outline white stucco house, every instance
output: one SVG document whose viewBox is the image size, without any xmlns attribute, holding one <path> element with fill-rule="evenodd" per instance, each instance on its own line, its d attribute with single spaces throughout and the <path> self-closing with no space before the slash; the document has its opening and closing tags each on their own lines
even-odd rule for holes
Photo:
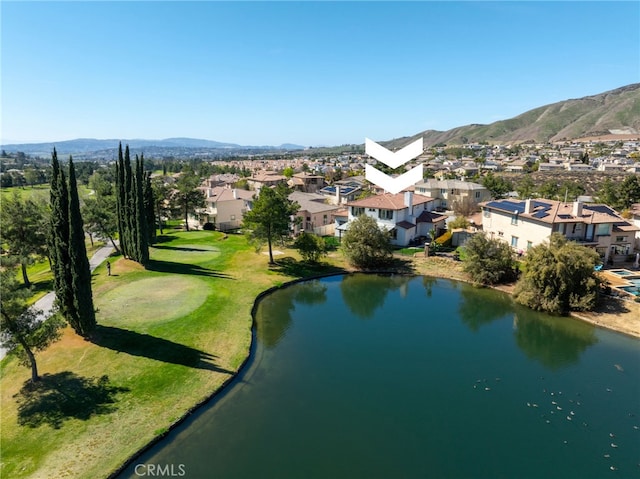
<svg viewBox="0 0 640 479">
<path fill-rule="evenodd" d="M 377 195 L 347 203 L 348 211 L 348 221 L 336 227 L 336 236 L 340 236 L 349 228 L 349 224 L 360 215 L 366 215 L 375 219 L 379 226 L 391 232 L 392 244 L 398 246 L 406 246 L 421 236 L 426 237 L 432 229 L 441 230 L 445 228 L 444 223 L 447 216 L 435 213 L 435 199 L 422 195 L 416 195 L 412 192 L 408 191 L 402 193 L 392 194 L 388 193 Z"/>
</svg>

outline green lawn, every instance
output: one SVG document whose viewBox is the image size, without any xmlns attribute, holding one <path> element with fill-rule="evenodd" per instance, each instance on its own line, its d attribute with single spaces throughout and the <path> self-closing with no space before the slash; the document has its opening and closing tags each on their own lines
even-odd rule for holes
<svg viewBox="0 0 640 479">
<path fill-rule="evenodd" d="M 296 253 L 286 249 L 277 266 L 269 268 L 267 255 L 256 253 L 243 236 L 229 235 L 225 240 L 217 231 L 169 232 L 151 251 L 151 261 L 148 269 L 120 257 L 112 257 L 112 276 L 108 277 L 103 264 L 94 273 L 93 288 L 99 328 L 93 341 L 85 341 L 67 328 L 62 340 L 37 356 L 42 381 L 36 390 L 28 390 L 29 371 L 10 356 L 2 361 L 0 383 L 2 460 L 0 477 L 58 477 L 97 478 L 106 476 L 191 408 L 214 392 L 235 373 L 248 355 L 251 338 L 251 309 L 257 295 L 266 289 L 300 276 L 340 270 L 328 264 L 312 267 L 301 264 Z"/>
<path fill-rule="evenodd" d="M 47 203 L 49 203 L 49 196 L 50 184 L 41 184 L 41 185 L 18 187 L 0 188 L 0 201 L 12 197 L 15 191 L 23 200 L 28 198 Z M 90 196 L 91 190 L 86 186 L 82 184 L 78 184 L 78 194 L 81 199 Z"/>
</svg>

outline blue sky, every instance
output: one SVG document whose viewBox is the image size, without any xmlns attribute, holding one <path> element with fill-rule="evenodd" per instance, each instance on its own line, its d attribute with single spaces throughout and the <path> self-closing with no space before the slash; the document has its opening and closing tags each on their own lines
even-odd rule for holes
<svg viewBox="0 0 640 479">
<path fill-rule="evenodd" d="M 191 137 L 251 145 L 293 143 L 309 146 L 364 142 L 365 136 L 380 141 L 413 134 L 426 129 L 444 130 L 471 123 L 486 123 L 509 118 L 544 104 L 598 93 L 640 81 L 640 2 L 348 2 L 34 2 L 1 1 L 1 142 L 58 141 L 75 138 L 156 139 L 172 137 Z"/>
</svg>

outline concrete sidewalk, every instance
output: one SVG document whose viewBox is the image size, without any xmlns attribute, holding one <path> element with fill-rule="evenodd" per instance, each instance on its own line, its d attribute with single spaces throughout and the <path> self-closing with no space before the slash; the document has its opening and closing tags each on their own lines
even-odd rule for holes
<svg viewBox="0 0 640 479">
<path fill-rule="evenodd" d="M 34 303 L 33 308 L 43 311 L 39 316 L 40 321 L 43 321 L 52 315 L 54 310 L 55 292 L 51 291 Z M 96 251 L 89 261 L 91 273 L 104 261 L 105 261 L 114 250 L 113 245 L 106 245 Z M 4 348 L 0 347 L 0 360 L 4 358 L 7 352 Z"/>
</svg>

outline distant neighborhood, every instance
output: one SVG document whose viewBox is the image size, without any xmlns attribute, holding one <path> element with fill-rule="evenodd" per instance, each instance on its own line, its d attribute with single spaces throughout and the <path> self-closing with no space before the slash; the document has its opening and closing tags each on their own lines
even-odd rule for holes
<svg viewBox="0 0 640 479">
<path fill-rule="evenodd" d="M 198 160 L 202 171 L 227 171 L 201 176 L 199 189 L 205 201 L 188 213 L 189 228 L 228 231 L 241 229 L 244 214 L 251 210 L 254 199 L 262 188 L 271 188 L 284 182 L 291 190 L 290 199 L 300 206 L 291 223 L 291 234 L 295 236 L 303 232 L 340 239 L 355 218 L 363 214 L 374 218 L 380 227 L 389 231 L 392 245 L 399 247 L 422 245 L 447 231 L 449 222 L 460 215 L 468 219 L 468 226 L 454 236 L 453 247 L 479 230 L 508 243 L 519 254 L 544 241 L 554 232 L 560 232 L 570 239 L 594 248 L 606 263 L 620 261 L 640 249 L 640 197 L 620 211 L 602 201 L 603 195 L 598 191 L 580 195 L 557 190 L 554 198 L 534 190 L 524 198 L 515 190 L 496 193 L 486 181 L 487 177 L 506 177 L 514 184 L 531 174 L 545 175 L 551 182 L 563 172 L 581 175 L 586 179 L 583 185 L 574 184 L 578 192 L 585 192 L 584 185 L 598 176 L 605 178 L 637 178 L 640 171 L 640 139 L 623 139 L 615 137 L 548 144 L 529 143 L 510 145 L 469 144 L 452 147 L 443 145 L 426 148 L 422 154 L 404 167 L 410 168 L 419 163 L 424 165 L 427 178 L 405 191 L 397 194 L 385 193 L 364 178 L 364 165 L 376 163 L 367 154 L 347 151 L 332 155 L 300 154 L 251 156 L 227 160 Z M 1 178 L 3 186 L 25 186 L 46 181 L 46 168 L 24 155 L 3 153 Z M 153 176 L 171 190 L 182 173 L 167 171 L 166 163 L 173 164 L 174 170 L 195 160 L 183 161 L 152 159 Z M 98 168 L 106 168 L 110 162 L 107 158 Z"/>
</svg>

